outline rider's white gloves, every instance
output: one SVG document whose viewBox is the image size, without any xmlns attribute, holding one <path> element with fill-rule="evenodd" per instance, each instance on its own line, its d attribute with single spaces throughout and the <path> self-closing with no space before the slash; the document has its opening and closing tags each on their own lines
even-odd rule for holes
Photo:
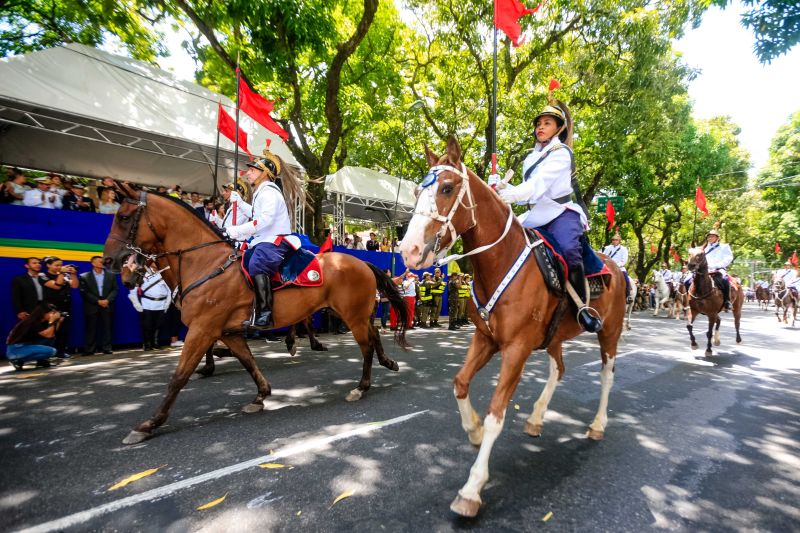
<svg viewBox="0 0 800 533">
<path fill-rule="evenodd" d="M 242 201 L 241 197 L 238 192 L 234 190 L 235 191 L 231 191 L 229 198 L 230 203 L 237 201 Z"/>
<path fill-rule="evenodd" d="M 497 193 L 503 201 L 510 204 L 518 202 L 525 200 L 525 198 L 519 194 L 514 186 L 506 184 L 503 188 L 498 187 Z"/>
<path fill-rule="evenodd" d="M 227 227 L 225 231 L 232 240 L 239 241 L 244 241 L 256 233 L 256 226 L 253 220 L 244 224 Z"/>
<path fill-rule="evenodd" d="M 498 174 L 490 174 L 487 182 L 490 187 L 496 186 L 500 181 L 500 179 Z"/>
</svg>

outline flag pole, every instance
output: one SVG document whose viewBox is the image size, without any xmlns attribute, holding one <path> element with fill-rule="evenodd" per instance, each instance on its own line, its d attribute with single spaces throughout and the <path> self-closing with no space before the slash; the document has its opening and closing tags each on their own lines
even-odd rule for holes
<svg viewBox="0 0 800 533">
<path fill-rule="evenodd" d="M 492 104 L 491 127 L 491 174 L 497 174 L 497 158 L 496 135 L 497 99 L 497 87 L 498 83 L 497 68 L 497 44 L 498 40 L 497 29 L 497 0 L 494 0 L 493 5 L 494 6 L 493 33 L 494 37 L 493 41 L 493 91 Z"/>
<path fill-rule="evenodd" d="M 236 121 L 235 144 L 235 149 L 234 172 L 233 181 L 238 180 L 238 167 L 239 145 L 239 121 L 240 113 L 239 106 L 240 90 L 239 92 L 240 80 L 239 53 L 237 52 L 236 81 Z"/>
<path fill-rule="evenodd" d="M 213 178 L 213 186 L 212 197 L 216 196 L 218 189 L 218 173 L 219 151 L 220 134 L 219 123 L 219 110 L 218 113 L 218 119 L 216 140 L 215 155 L 214 169 Z M 221 101 L 217 103 L 221 106 Z"/>
</svg>

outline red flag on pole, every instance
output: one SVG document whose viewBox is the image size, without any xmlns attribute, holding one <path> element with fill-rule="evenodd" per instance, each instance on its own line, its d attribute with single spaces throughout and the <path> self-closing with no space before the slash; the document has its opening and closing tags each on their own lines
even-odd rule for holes
<svg viewBox="0 0 800 533">
<path fill-rule="evenodd" d="M 709 214 L 706 203 L 706 198 L 700 186 L 696 186 L 696 197 L 695 202 L 697 207 L 700 211 L 704 213 L 703 218 Z"/>
<path fill-rule="evenodd" d="M 240 109 L 254 120 L 271 132 L 277 135 L 286 141 L 289 135 L 270 115 L 273 109 L 274 103 L 264 98 L 256 92 L 252 91 L 244 80 L 240 77 L 239 84 L 239 93 Z"/>
<path fill-rule="evenodd" d="M 798 257 L 796 249 L 790 259 L 791 262 L 793 266 L 797 268 L 798 266 Z"/>
<path fill-rule="evenodd" d="M 652 244 L 650 246 L 650 253 L 655 254 L 657 251 L 656 245 Z"/>
<path fill-rule="evenodd" d="M 495 26 L 506 34 L 511 41 L 514 47 L 520 46 L 521 28 L 518 21 L 522 17 L 533 13 L 537 11 L 541 5 L 541 3 L 534 8 L 526 8 L 522 2 L 518 0 L 495 0 L 495 9 L 494 18 Z"/>
<path fill-rule="evenodd" d="M 610 199 L 611 198 L 607 199 L 605 214 L 609 223 L 608 226 L 608 230 L 611 230 L 615 223 L 615 209 Z"/>
<path fill-rule="evenodd" d="M 677 263 L 681 263 L 681 259 L 680 256 L 677 251 L 674 247 L 671 247 L 670 250 L 673 258 Z"/>
<path fill-rule="evenodd" d="M 236 122 L 223 108 L 220 103 L 218 106 L 218 122 L 217 127 L 220 132 L 233 142 L 236 142 Z M 247 146 L 247 134 L 240 127 L 238 133 L 239 145 L 246 153 L 250 153 Z"/>
<path fill-rule="evenodd" d="M 775 245 L 774 249 L 776 254 L 780 254 L 781 250 L 781 248 L 779 242 L 776 242 Z"/>
</svg>

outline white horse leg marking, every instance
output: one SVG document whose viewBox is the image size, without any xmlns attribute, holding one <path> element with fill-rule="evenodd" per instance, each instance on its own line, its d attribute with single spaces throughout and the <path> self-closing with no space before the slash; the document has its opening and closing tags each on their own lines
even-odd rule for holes
<svg viewBox="0 0 800 533">
<path fill-rule="evenodd" d="M 543 424 L 543 418 L 553 394 L 558 384 L 558 368 L 555 359 L 549 356 L 550 362 L 550 373 L 545 387 L 537 400 L 534 404 L 533 411 L 529 418 L 527 419 L 525 427 L 525 433 L 537 437 L 541 435 Z"/>
<path fill-rule="evenodd" d="M 601 392 L 598 410 L 595 418 L 590 426 L 589 437 L 596 440 L 602 439 L 606 425 L 608 420 L 607 415 L 608 397 L 614 381 L 614 369 L 616 358 L 610 358 L 607 353 L 608 361 L 602 368 L 600 373 L 601 381 Z"/>
<path fill-rule="evenodd" d="M 468 435 L 470 443 L 476 446 L 480 446 L 485 432 L 478 415 L 474 409 L 468 395 L 463 399 L 456 398 L 462 423 L 462 427 Z"/>
<path fill-rule="evenodd" d="M 493 445 L 502 430 L 504 423 L 504 419 L 497 419 L 494 415 L 490 414 L 486 416 L 484 423 L 485 430 L 483 440 L 477 457 L 470 471 L 470 474 L 467 482 L 458 493 L 464 499 L 479 503 L 481 502 L 480 493 L 483 487 L 489 478 L 488 462 Z"/>
</svg>

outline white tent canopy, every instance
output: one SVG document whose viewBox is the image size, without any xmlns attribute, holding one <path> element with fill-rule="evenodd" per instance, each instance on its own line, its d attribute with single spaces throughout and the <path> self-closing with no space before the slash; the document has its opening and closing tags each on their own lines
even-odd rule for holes
<svg viewBox="0 0 800 533">
<path fill-rule="evenodd" d="M 6 164 L 91 177 L 109 176 L 149 185 L 180 185 L 186 190 L 208 193 L 212 190 L 218 102 L 232 115 L 234 107 L 229 99 L 198 85 L 178 80 L 171 74 L 145 63 L 77 44 L 71 44 L 0 60 L 0 161 Z M 241 113 L 240 127 L 247 132 L 249 150 L 258 156 L 269 138 L 272 151 L 293 165 L 300 166 L 282 140 Z M 233 174 L 234 144 L 221 135 L 218 184 L 231 181 Z M 240 170 L 248 157 L 244 154 L 239 165 Z"/>
<path fill-rule="evenodd" d="M 333 213 L 336 226 L 343 224 L 344 218 L 368 220 L 391 225 L 399 225 L 411 218 L 415 204 L 414 190 L 417 185 L 413 182 L 365 168 L 359 167 L 345 166 L 333 174 L 326 176 L 326 186 L 327 200 L 323 205 L 323 212 Z"/>
</svg>

